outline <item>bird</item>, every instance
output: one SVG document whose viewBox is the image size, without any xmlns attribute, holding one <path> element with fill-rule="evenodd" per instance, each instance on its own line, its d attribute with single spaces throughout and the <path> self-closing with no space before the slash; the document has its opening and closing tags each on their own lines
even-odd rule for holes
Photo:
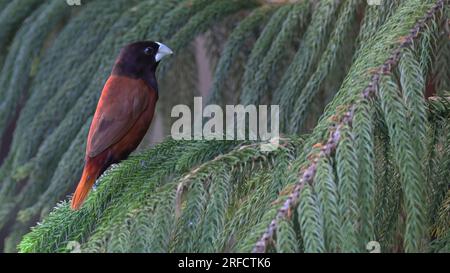
<svg viewBox="0 0 450 273">
<path fill-rule="evenodd" d="M 158 98 L 158 86 L 156 78 L 156 70 L 162 58 L 173 53 L 169 47 L 160 42 L 148 41 L 139 41 L 124 46 L 116 59 L 110 75 L 103 88 L 91 123 L 87 139 L 84 166 L 80 180 L 72 197 L 71 204 L 72 211 L 80 209 L 90 190 L 99 176 L 111 165 L 119 162 L 127 158 L 131 152 L 135 150 L 145 135 L 151 123 Z"/>
</svg>

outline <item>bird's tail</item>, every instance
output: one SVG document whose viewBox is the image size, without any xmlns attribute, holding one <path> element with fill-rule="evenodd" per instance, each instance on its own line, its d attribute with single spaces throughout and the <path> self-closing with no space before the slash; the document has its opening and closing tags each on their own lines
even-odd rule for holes
<svg viewBox="0 0 450 273">
<path fill-rule="evenodd" d="M 86 164 L 83 171 L 82 176 L 79 182 L 75 192 L 72 198 L 71 204 L 71 208 L 74 210 L 78 210 L 81 206 L 83 202 L 86 198 L 90 190 L 95 182 L 98 175 L 98 169 L 94 164 L 94 166 L 90 164 Z"/>
</svg>

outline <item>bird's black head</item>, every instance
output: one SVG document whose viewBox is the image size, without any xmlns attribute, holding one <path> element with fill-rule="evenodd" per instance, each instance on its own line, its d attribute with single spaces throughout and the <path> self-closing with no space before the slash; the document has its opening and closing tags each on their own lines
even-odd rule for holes
<svg viewBox="0 0 450 273">
<path fill-rule="evenodd" d="M 173 53 L 167 46 L 159 42 L 147 41 L 140 41 L 125 46 L 121 51 L 115 63 L 112 73 L 112 75 L 123 76 L 145 80 L 149 85 L 157 91 L 155 72 L 158 65 L 162 58 Z"/>
</svg>

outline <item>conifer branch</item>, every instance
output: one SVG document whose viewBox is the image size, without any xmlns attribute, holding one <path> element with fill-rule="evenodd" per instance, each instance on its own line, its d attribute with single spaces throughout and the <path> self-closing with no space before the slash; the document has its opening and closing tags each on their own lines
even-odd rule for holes
<svg viewBox="0 0 450 273">
<path fill-rule="evenodd" d="M 281 208 L 277 210 L 276 218 L 273 219 L 267 229 L 262 235 L 253 248 L 253 252 L 261 253 L 266 251 L 268 246 L 272 243 L 279 221 L 290 218 L 291 211 L 298 204 L 301 193 L 307 184 L 313 184 L 317 169 L 318 160 L 322 158 L 328 158 L 332 156 L 336 150 L 341 139 L 343 129 L 347 126 L 351 127 L 354 114 L 355 106 L 362 100 L 368 100 L 375 99 L 378 94 L 378 89 L 381 82 L 381 78 L 385 75 L 390 75 L 398 63 L 401 57 L 402 51 L 412 45 L 413 41 L 419 37 L 420 32 L 438 11 L 442 10 L 445 0 L 438 0 L 426 14 L 420 19 L 416 23 L 407 36 L 402 38 L 398 47 L 393 51 L 388 59 L 380 66 L 376 70 L 366 88 L 362 91 L 360 100 L 349 106 L 342 116 L 338 117 L 339 121 L 338 125 L 334 128 L 329 129 L 330 136 L 327 142 L 323 144 L 320 152 L 314 156 L 305 170 L 300 172 L 300 177 L 293 190 Z"/>
</svg>

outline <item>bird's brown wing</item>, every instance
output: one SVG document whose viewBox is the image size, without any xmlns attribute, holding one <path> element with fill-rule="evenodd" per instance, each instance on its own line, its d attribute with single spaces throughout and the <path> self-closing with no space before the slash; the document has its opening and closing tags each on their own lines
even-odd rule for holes
<svg viewBox="0 0 450 273">
<path fill-rule="evenodd" d="M 146 84 L 141 80 L 132 79 L 118 76 L 111 76 L 106 83 L 99 101 L 89 132 L 86 150 L 86 155 L 90 157 L 94 157 L 107 149 L 107 148 L 121 140 L 136 122 L 149 103 L 149 90 Z"/>
</svg>

